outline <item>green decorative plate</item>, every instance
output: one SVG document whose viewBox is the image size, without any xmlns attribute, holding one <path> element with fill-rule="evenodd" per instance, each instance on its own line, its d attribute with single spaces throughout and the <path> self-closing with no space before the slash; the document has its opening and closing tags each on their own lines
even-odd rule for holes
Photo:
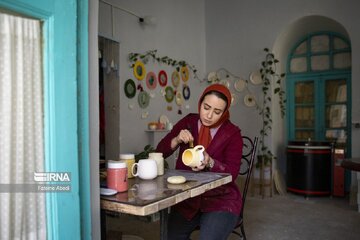
<svg viewBox="0 0 360 240">
<path fill-rule="evenodd" d="M 126 97 L 131 98 L 133 98 L 135 96 L 136 92 L 136 88 L 135 83 L 132 79 L 128 79 L 125 83 L 124 86 L 124 90 Z"/>
<path fill-rule="evenodd" d="M 148 106 L 150 101 L 150 97 L 148 93 L 144 91 L 143 91 L 139 93 L 138 96 L 138 101 L 140 108 L 144 108 L 143 109 L 147 107 Z"/>
<path fill-rule="evenodd" d="M 171 102 L 173 101 L 175 93 L 174 92 L 173 88 L 171 86 L 167 86 L 165 89 L 165 97 L 166 101 L 170 103 Z"/>
</svg>

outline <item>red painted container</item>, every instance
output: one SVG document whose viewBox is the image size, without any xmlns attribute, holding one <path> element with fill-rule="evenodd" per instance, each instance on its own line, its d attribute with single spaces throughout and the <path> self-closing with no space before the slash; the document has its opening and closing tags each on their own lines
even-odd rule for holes
<svg viewBox="0 0 360 240">
<path fill-rule="evenodd" d="M 107 166 L 108 164 L 107 171 L 107 187 L 111 189 L 117 190 L 119 192 L 123 192 L 128 190 L 128 187 L 127 166 L 126 162 L 120 161 L 113 161 L 109 160 Z"/>
</svg>

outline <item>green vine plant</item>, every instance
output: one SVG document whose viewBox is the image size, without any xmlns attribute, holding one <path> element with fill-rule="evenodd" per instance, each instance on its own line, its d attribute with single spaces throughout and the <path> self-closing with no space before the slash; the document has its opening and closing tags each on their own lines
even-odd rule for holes
<svg viewBox="0 0 360 240">
<path fill-rule="evenodd" d="M 277 73 L 277 66 L 279 61 L 271 51 L 268 48 L 264 48 L 265 56 L 265 60 L 261 64 L 260 72 L 263 83 L 262 88 L 263 97 L 261 105 L 256 105 L 257 108 L 262 119 L 262 126 L 260 130 L 259 146 L 259 150 L 257 168 L 262 161 L 266 165 L 270 164 L 271 160 L 277 158 L 265 143 L 265 137 L 271 133 L 272 129 L 272 114 L 271 110 L 272 98 L 273 96 L 278 95 L 278 102 L 280 109 L 282 119 L 285 116 L 286 106 L 285 92 L 282 87 L 282 82 L 285 77 L 285 73 Z"/>
<path fill-rule="evenodd" d="M 162 64 L 166 64 L 170 66 L 175 67 L 178 72 L 180 72 L 180 68 L 186 66 L 192 71 L 194 79 L 201 81 L 197 74 L 197 70 L 195 66 L 190 64 L 183 60 L 176 60 L 171 58 L 167 56 L 158 56 L 157 54 L 157 50 L 150 50 L 143 54 L 137 53 L 130 53 L 129 56 L 129 60 L 131 64 L 130 68 L 133 68 L 135 64 L 136 61 L 140 60 L 145 64 L 151 59 L 157 62 Z"/>
</svg>

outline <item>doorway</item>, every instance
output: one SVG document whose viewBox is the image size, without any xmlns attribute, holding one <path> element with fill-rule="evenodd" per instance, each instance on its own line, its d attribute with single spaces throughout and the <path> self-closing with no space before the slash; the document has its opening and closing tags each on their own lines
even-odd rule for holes
<svg viewBox="0 0 360 240">
<path fill-rule="evenodd" d="M 99 153 L 100 159 L 107 160 L 111 159 L 113 160 L 117 160 L 120 152 L 120 142 L 119 138 L 120 134 L 120 115 L 119 106 L 120 102 L 119 63 L 119 43 L 113 40 L 100 36 L 98 37 L 99 59 L 99 132 Z"/>
</svg>

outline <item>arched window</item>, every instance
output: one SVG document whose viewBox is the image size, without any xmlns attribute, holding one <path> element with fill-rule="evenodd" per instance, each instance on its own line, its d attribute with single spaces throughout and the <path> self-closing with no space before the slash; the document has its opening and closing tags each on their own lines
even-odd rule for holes
<svg viewBox="0 0 360 240">
<path fill-rule="evenodd" d="M 350 92 L 351 78 L 351 46 L 349 40 L 339 34 L 330 32 L 316 32 L 308 35 L 301 39 L 292 49 L 288 58 L 287 71 L 287 84 L 288 136 L 288 140 L 319 140 L 317 141 L 329 140 L 336 141 L 338 145 L 346 147 L 349 154 L 351 143 L 351 124 L 350 120 L 351 100 Z"/>
</svg>

